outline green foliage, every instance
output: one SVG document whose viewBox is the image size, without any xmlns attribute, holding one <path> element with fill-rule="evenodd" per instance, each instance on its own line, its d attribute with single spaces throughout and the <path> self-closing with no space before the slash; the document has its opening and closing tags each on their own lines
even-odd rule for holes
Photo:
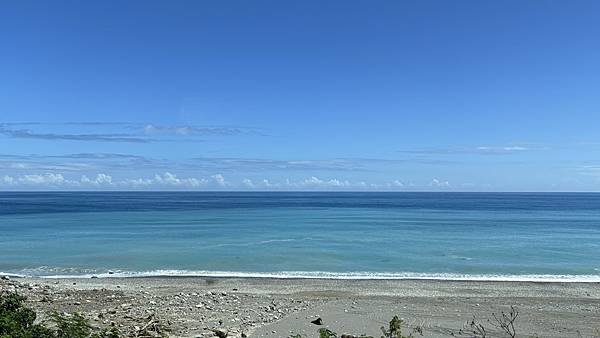
<svg viewBox="0 0 600 338">
<path fill-rule="evenodd" d="M 383 336 L 380 338 L 414 338 L 413 333 L 411 333 L 407 336 L 402 335 L 402 326 L 405 322 L 397 316 L 394 316 L 389 324 L 389 328 L 381 327 L 381 331 L 383 332 Z M 419 332 L 422 336 L 422 328 L 419 328 L 412 331 Z"/>
<path fill-rule="evenodd" d="M 34 324 L 36 317 L 36 313 L 32 310 L 24 306 L 25 297 L 14 293 L 2 293 L 0 296 L 0 338 L 53 338 L 52 331 L 38 324 Z"/>
<path fill-rule="evenodd" d="M 41 324 L 34 324 L 36 317 L 36 312 L 25 306 L 24 302 L 26 298 L 15 293 L 0 293 L 0 338 L 120 338 L 121 336 L 116 328 L 106 329 L 96 333 L 92 332 L 92 328 L 84 317 L 79 314 L 61 314 L 57 312 L 50 313 L 48 322 L 52 324 L 51 329 Z"/>
<path fill-rule="evenodd" d="M 50 320 L 56 325 L 55 332 L 55 338 L 73 338 L 75 337 L 80 338 L 89 337 L 91 334 L 91 328 L 87 321 L 84 317 L 77 313 L 72 315 L 64 314 L 60 314 L 56 312 L 52 312 L 50 315 Z"/>
<path fill-rule="evenodd" d="M 114 327 L 110 329 L 105 329 L 98 333 L 95 333 L 90 336 L 90 338 L 121 338 L 122 336 L 119 332 L 117 328 Z"/>
<path fill-rule="evenodd" d="M 322 328 L 318 330 L 319 334 L 319 338 L 337 338 L 337 334 L 334 332 L 326 328 Z"/>
</svg>

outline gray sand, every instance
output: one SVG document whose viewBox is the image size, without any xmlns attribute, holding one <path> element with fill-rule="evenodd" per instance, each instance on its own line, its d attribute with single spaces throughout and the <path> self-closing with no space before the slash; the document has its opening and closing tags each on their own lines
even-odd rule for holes
<svg viewBox="0 0 600 338">
<path fill-rule="evenodd" d="M 520 313 L 517 323 L 517 337 L 600 337 L 600 283 L 463 282 L 451 281 L 371 280 L 324 280 L 237 278 L 159 277 L 153 278 L 51 279 L 20 278 L 0 281 L 2 290 L 16 290 L 28 296 L 31 305 L 42 313 L 51 309 L 69 312 L 82 312 L 98 327 L 116 325 L 124 332 L 135 334 L 135 327 L 143 326 L 152 314 L 177 337 L 213 337 L 212 328 L 229 330 L 229 337 L 241 337 L 242 333 L 250 337 L 287 337 L 292 333 L 298 333 L 305 337 L 317 337 L 317 328 L 328 327 L 340 334 L 347 333 L 380 336 L 379 326 L 385 325 L 396 314 L 407 322 L 407 334 L 414 326 L 423 328 L 424 337 L 452 337 L 473 315 L 484 324 L 490 333 L 487 337 L 504 337 L 488 321 L 494 313 L 510 310 L 511 305 L 515 305 Z M 317 317 L 323 318 L 323 326 L 310 324 Z"/>
</svg>

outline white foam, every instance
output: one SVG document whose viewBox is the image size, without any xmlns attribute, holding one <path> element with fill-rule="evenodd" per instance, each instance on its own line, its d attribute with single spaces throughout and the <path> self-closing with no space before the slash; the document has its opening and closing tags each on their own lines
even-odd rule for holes
<svg viewBox="0 0 600 338">
<path fill-rule="evenodd" d="M 129 271 L 118 271 L 111 273 L 106 272 L 94 274 L 87 273 L 81 274 L 37 275 L 37 277 L 48 278 L 89 278 L 93 276 L 100 278 L 114 277 L 121 278 L 144 277 L 201 277 L 224 278 L 261 278 L 284 279 L 320 279 L 343 280 L 437 280 L 460 281 L 503 281 L 526 282 L 555 282 L 572 283 L 579 282 L 600 283 L 600 275 L 562 275 L 540 274 L 512 275 L 490 274 L 466 274 L 444 273 L 423 273 L 407 272 L 397 273 L 375 272 L 340 272 L 306 271 L 256 272 L 216 271 L 165 270 L 154 270 L 141 272 Z M 13 276 L 24 276 L 13 274 Z"/>
</svg>

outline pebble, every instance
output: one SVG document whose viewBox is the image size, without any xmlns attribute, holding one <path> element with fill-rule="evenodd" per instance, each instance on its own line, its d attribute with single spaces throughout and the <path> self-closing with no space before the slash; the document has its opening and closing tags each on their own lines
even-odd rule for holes
<svg viewBox="0 0 600 338">
<path fill-rule="evenodd" d="M 196 292 L 189 290 L 169 294 L 163 291 L 156 291 L 156 287 L 148 287 L 144 290 L 139 286 L 122 290 L 100 288 L 88 289 L 54 286 L 49 283 L 60 284 L 60 280 L 45 282 L 51 285 L 42 285 L 23 282 L 9 282 L 4 285 L 0 284 L 3 290 L 21 288 L 25 290 L 25 294 L 42 309 L 55 308 L 62 311 L 73 311 L 73 308 L 61 308 L 61 306 L 80 306 L 85 303 L 85 308 L 79 308 L 85 316 L 102 327 L 109 325 L 123 328 L 124 332 L 133 334 L 145 326 L 156 312 L 159 323 L 172 330 L 172 336 L 199 337 L 214 337 L 212 329 L 193 327 L 192 323 L 213 323 L 212 328 L 218 327 L 228 333 L 227 338 L 237 338 L 246 337 L 246 333 L 254 328 L 279 320 L 287 315 L 308 309 L 312 302 L 264 295 L 231 293 L 222 290 L 216 291 L 201 290 Z M 85 281 L 72 281 L 68 284 L 87 286 Z M 111 288 L 120 286 L 112 284 Z M 95 282 L 88 282 L 91 286 Z"/>
</svg>

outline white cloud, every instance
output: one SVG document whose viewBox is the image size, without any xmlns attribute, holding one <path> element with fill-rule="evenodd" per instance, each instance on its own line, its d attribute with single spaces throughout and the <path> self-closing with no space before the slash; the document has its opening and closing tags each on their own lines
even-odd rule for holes
<svg viewBox="0 0 600 338">
<path fill-rule="evenodd" d="M 162 134 L 181 135 L 185 136 L 192 135 L 234 135 L 241 134 L 244 130 L 239 128 L 227 127 L 212 127 L 192 126 L 188 125 L 180 126 L 164 126 L 151 124 L 147 124 L 142 127 L 142 132 L 145 134 Z"/>
<path fill-rule="evenodd" d="M 104 184 L 102 183 L 108 184 L 112 184 L 112 178 L 110 175 L 102 174 L 98 174 L 96 178 L 96 182 L 100 183 L 98 184 Z"/>
<path fill-rule="evenodd" d="M 61 185 L 70 183 L 74 183 L 65 179 L 62 174 L 47 173 L 40 175 L 25 175 L 18 178 L 19 182 L 24 184 L 41 185 Z"/>
<path fill-rule="evenodd" d="M 510 146 L 502 148 L 506 151 L 523 151 L 528 150 L 528 148 L 519 146 Z"/>
<path fill-rule="evenodd" d="M 122 181 L 121 184 L 125 186 L 130 186 L 135 188 L 149 186 L 153 184 L 153 180 L 151 179 L 147 179 L 140 178 L 136 179 L 127 179 Z"/>
<path fill-rule="evenodd" d="M 181 177 L 174 173 L 168 171 L 161 174 L 156 174 L 149 177 L 127 178 L 116 178 L 106 173 L 99 173 L 92 176 L 84 175 L 78 178 L 71 178 L 59 173 L 32 174 L 17 176 L 4 175 L 0 177 L 0 186 L 12 189 L 59 189 L 109 189 L 126 190 L 131 189 L 136 190 L 140 189 L 213 190 L 254 190 L 329 191 L 349 191 L 353 190 L 370 191 L 388 191 L 424 189 L 428 187 L 445 188 L 451 187 L 449 182 L 435 178 L 426 186 L 418 186 L 398 180 L 379 182 L 351 181 L 343 178 L 331 177 L 326 178 L 315 176 L 311 176 L 306 178 L 290 179 L 275 181 L 265 178 L 244 178 L 239 180 L 229 181 L 220 173 L 204 177 Z"/>
<path fill-rule="evenodd" d="M 4 176 L 3 177 L 2 183 L 3 182 L 5 184 L 14 184 L 15 182 L 14 178 L 10 176 L 6 175 Z"/>
<path fill-rule="evenodd" d="M 578 170 L 581 174 L 585 175 L 590 176 L 600 177 L 600 165 L 588 165 L 584 166 L 581 166 Z"/>
<path fill-rule="evenodd" d="M 93 179 L 89 179 L 86 175 L 81 176 L 80 182 L 83 184 L 96 185 L 94 186 L 105 185 L 112 185 L 113 183 L 112 178 L 111 176 L 106 174 L 100 173 L 101 174 L 97 174 L 96 178 L 92 180 Z"/>
<path fill-rule="evenodd" d="M 442 181 L 436 178 L 434 178 L 430 183 L 429 185 L 432 187 L 436 187 L 445 188 L 450 187 L 450 183 L 447 181 Z"/>
<path fill-rule="evenodd" d="M 0 181 L 0 184 L 5 185 L 19 187 L 17 186 L 34 187 L 38 186 L 41 187 L 75 187 L 80 186 L 81 182 L 77 180 L 70 180 L 65 178 L 62 174 L 50 173 L 45 173 L 43 174 L 31 174 L 18 176 L 14 176 L 4 175 Z"/>
<path fill-rule="evenodd" d="M 314 176 L 309 177 L 309 178 L 297 181 L 291 181 L 287 179 L 284 187 L 296 189 L 317 189 L 324 188 L 322 189 L 341 188 L 349 188 L 357 186 L 357 184 L 354 184 L 347 180 L 341 180 L 336 178 L 326 179 L 321 179 Z"/>
<path fill-rule="evenodd" d="M 499 153 L 497 154 L 505 153 L 518 152 L 530 150 L 529 148 L 521 146 L 480 146 L 476 148 L 477 150 L 482 152 L 483 153 Z"/>
<path fill-rule="evenodd" d="M 174 186 L 191 187 L 196 188 L 207 184 L 209 182 L 205 179 L 189 178 L 178 178 L 176 175 L 169 172 L 165 172 L 164 174 L 160 175 L 156 174 L 154 177 L 154 180 L 150 180 L 150 184 L 153 184 L 169 186 Z M 142 179 L 138 179 L 137 183 L 138 182 L 147 182 Z"/>
<path fill-rule="evenodd" d="M 256 187 L 256 186 L 251 179 L 245 178 L 242 180 L 242 184 L 244 187 L 252 189 Z"/>
<path fill-rule="evenodd" d="M 219 186 L 224 187 L 228 185 L 228 184 L 225 180 L 223 176 L 224 175 L 218 174 L 214 174 L 216 175 L 211 176 L 214 180 Z"/>
</svg>

